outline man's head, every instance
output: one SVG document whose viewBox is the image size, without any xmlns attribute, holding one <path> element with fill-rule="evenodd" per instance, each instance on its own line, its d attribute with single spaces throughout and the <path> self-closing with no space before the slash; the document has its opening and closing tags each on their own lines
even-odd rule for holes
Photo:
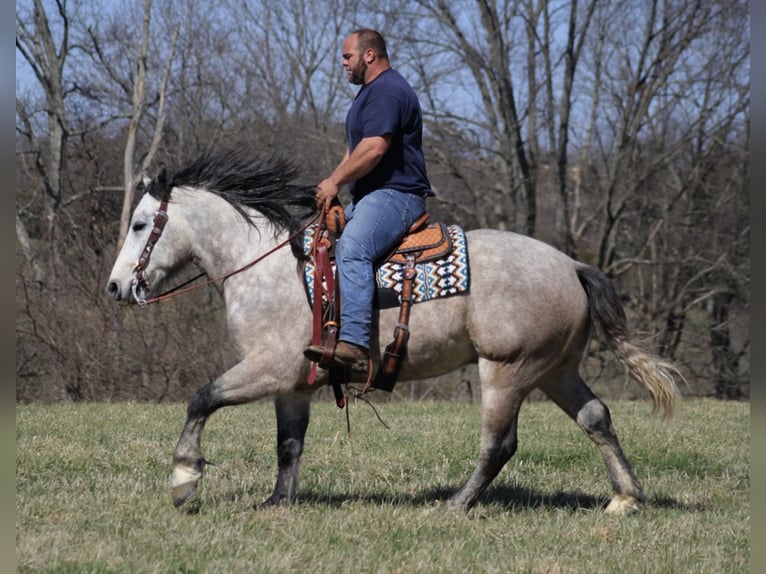
<svg viewBox="0 0 766 574">
<path fill-rule="evenodd" d="M 385 41 L 379 32 L 369 29 L 360 29 L 350 34 L 344 42 L 342 50 L 342 62 L 347 72 L 350 82 L 357 85 L 362 85 L 371 81 L 382 71 L 389 67 L 387 50 Z"/>
</svg>

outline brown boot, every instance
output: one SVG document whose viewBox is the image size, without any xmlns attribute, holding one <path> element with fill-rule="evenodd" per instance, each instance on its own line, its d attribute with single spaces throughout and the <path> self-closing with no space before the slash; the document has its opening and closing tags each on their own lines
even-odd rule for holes
<svg viewBox="0 0 766 574">
<path fill-rule="evenodd" d="M 348 368 L 353 372 L 360 373 L 367 373 L 369 365 L 369 355 L 366 349 L 354 344 L 343 341 L 339 341 L 335 347 L 333 357 L 333 363 L 337 366 Z M 319 362 L 324 354 L 325 348 L 319 345 L 310 345 L 304 349 L 303 353 L 306 358 L 315 362 Z"/>
<path fill-rule="evenodd" d="M 316 345 L 312 344 L 304 348 L 303 353 L 306 358 L 311 361 L 315 362 L 320 363 L 324 356 L 327 350 L 324 346 L 320 345 Z M 334 351 L 328 353 L 331 360 L 334 358 Z"/>
<path fill-rule="evenodd" d="M 361 373 L 367 373 L 369 366 L 369 352 L 361 346 L 343 341 L 339 341 L 335 349 L 334 361 L 349 369 L 354 372 Z"/>
</svg>

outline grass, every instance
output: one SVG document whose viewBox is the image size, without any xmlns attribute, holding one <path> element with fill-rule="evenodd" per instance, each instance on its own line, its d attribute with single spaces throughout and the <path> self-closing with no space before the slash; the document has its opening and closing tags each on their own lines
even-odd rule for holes
<svg viewBox="0 0 766 574">
<path fill-rule="evenodd" d="M 83 404 L 60 406 L 16 406 L 16 559 L 18 572 L 403 572 L 648 572 L 749 572 L 750 559 L 750 410 L 748 404 L 688 399 L 670 425 L 652 417 L 647 402 L 610 402 L 616 429 L 646 491 L 648 502 L 642 514 L 620 518 L 602 514 L 611 488 L 598 451 L 564 415 L 550 403 L 529 403 L 522 410 L 517 454 L 468 515 L 447 512 L 439 504 L 471 474 L 479 446 L 479 406 L 441 403 L 390 403 L 379 407 L 391 429 L 387 431 L 364 405 L 351 405 L 352 436 L 347 435 L 345 417 L 332 403 L 315 404 L 304 456 L 299 503 L 291 508 L 252 510 L 270 494 L 275 473 L 275 422 L 271 404 L 262 403 L 220 410 L 208 421 L 202 449 L 212 462 L 197 497 L 178 511 L 171 504 L 168 481 L 171 454 L 184 418 L 185 405 Z"/>
</svg>

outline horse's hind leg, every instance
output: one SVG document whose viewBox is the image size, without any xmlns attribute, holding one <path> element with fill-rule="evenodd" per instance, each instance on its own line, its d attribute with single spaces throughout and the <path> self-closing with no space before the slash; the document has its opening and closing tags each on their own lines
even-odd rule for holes
<svg viewBox="0 0 766 574">
<path fill-rule="evenodd" d="M 277 440 L 278 474 L 273 493 L 261 506 L 276 506 L 286 504 L 290 504 L 294 501 L 297 488 L 299 465 L 303 450 L 305 434 L 309 423 L 311 395 L 306 392 L 286 395 L 280 395 L 275 398 L 275 406 L 277 422 Z"/>
<path fill-rule="evenodd" d="M 585 433 L 598 447 L 606 464 L 614 493 L 606 509 L 606 513 L 625 514 L 639 510 L 644 501 L 644 495 L 633 469 L 624 454 L 612 425 L 610 413 L 605 404 L 599 400 L 582 379 L 577 372 L 549 382 L 541 387 L 544 392 L 576 422 Z"/>
<path fill-rule="evenodd" d="M 496 363 L 482 359 L 478 362 L 482 381 L 482 421 L 480 455 L 476 468 L 466 483 L 446 502 L 449 508 L 467 511 L 473 507 L 479 497 L 517 450 L 517 427 L 519 410 L 526 392 L 511 387 L 509 365 Z"/>
</svg>

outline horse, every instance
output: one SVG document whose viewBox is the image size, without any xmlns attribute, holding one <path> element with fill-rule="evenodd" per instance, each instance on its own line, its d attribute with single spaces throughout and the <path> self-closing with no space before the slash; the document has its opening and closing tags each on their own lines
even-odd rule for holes
<svg viewBox="0 0 766 574">
<path fill-rule="evenodd" d="M 312 365 L 301 352 L 312 339 L 312 314 L 300 273 L 305 257 L 297 239 L 316 210 L 313 187 L 294 183 L 300 173 L 290 161 L 233 150 L 207 151 L 171 172 L 163 165 L 154 178 L 144 177 L 144 192 L 133 212 L 128 233 L 114 263 L 105 291 L 117 302 L 144 304 L 170 284 L 188 262 L 195 262 L 219 288 L 226 305 L 227 327 L 242 357 L 238 363 L 195 393 L 187 405 L 186 420 L 172 456 L 171 494 L 174 505 L 179 508 L 195 494 L 207 464 L 199 442 L 207 419 L 220 408 L 273 397 L 277 421 L 277 472 L 274 490 L 261 506 L 290 505 L 296 501 L 299 469 L 314 391 L 328 382 L 328 371 L 319 368 L 313 385 L 306 382 Z M 644 492 L 616 436 L 608 407 L 591 390 L 579 372 L 593 331 L 599 332 L 633 378 L 653 401 L 653 411 L 670 418 L 681 396 L 675 381 L 684 377 L 673 363 L 641 349 L 632 339 L 618 294 L 602 271 L 573 259 L 540 240 L 507 231 L 479 228 L 465 232 L 471 271 L 469 292 L 413 305 L 410 317 L 411 340 L 398 377 L 402 381 L 435 377 L 468 364 L 478 364 L 481 393 L 481 433 L 477 465 L 465 483 L 445 503 L 446 507 L 468 512 L 516 451 L 519 408 L 533 389 L 539 389 L 567 414 L 600 449 L 613 491 L 604 511 L 623 515 L 640 510 L 645 502 Z M 380 364 L 381 348 L 397 323 L 397 308 L 374 310 L 374 333 L 370 351 L 374 370 Z"/>
</svg>

